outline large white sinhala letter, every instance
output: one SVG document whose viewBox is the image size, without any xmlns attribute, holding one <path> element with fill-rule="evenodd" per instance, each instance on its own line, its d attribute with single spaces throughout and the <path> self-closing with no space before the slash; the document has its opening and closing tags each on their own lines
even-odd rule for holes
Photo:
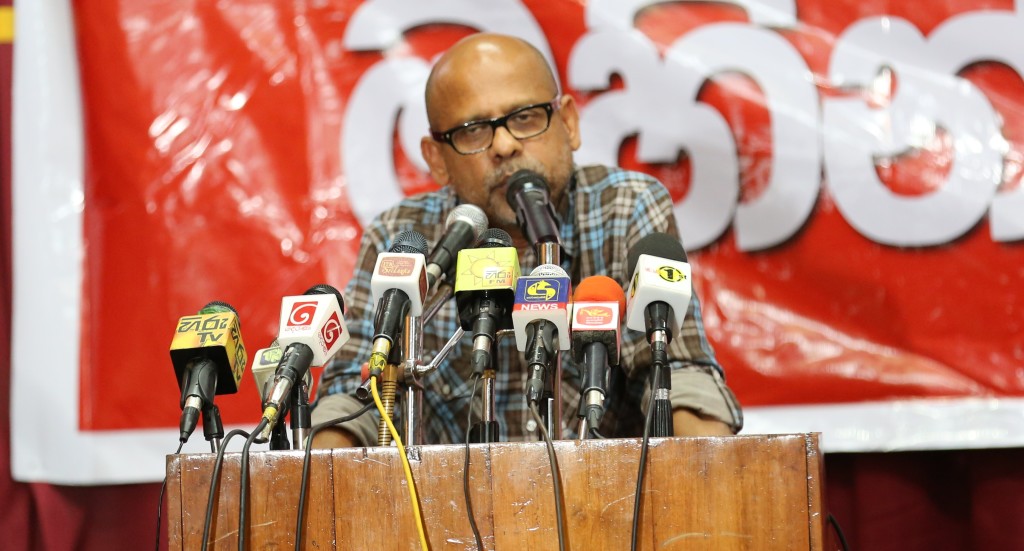
<svg viewBox="0 0 1024 551">
<path fill-rule="evenodd" d="M 702 85 L 713 75 L 734 70 L 753 78 L 764 91 L 772 122 L 773 154 L 772 170 L 766 191 L 749 203 L 736 208 L 736 232 L 739 249 L 752 250 L 767 248 L 784 241 L 800 228 L 812 209 L 817 196 L 820 167 L 817 96 L 810 71 L 795 49 L 782 37 L 757 25 L 788 27 L 795 25 L 795 7 L 791 1 L 765 2 L 732 2 L 748 11 L 753 24 L 713 23 L 683 36 L 670 47 L 663 62 L 650 40 L 632 25 L 640 10 L 661 2 L 597 0 L 587 6 L 587 20 L 590 31 L 575 45 L 569 65 L 569 84 L 580 89 L 605 89 L 612 74 L 620 75 L 625 83 L 624 89 L 606 92 L 593 100 L 582 113 L 584 143 L 578 159 L 615 164 L 621 142 L 632 133 L 638 135 L 638 159 L 647 163 L 674 162 L 680 149 L 688 152 L 693 168 L 690 192 L 676 210 L 684 242 L 690 250 L 702 247 L 716 240 L 731 222 L 739 194 L 739 170 L 734 139 L 724 118 L 714 109 L 696 101 Z"/>
<path fill-rule="evenodd" d="M 888 17 L 866 19 L 851 25 L 836 43 L 830 64 L 830 80 L 839 87 L 868 87 L 883 69 L 892 69 L 898 85 L 888 108 L 872 109 L 862 99 L 832 98 L 825 103 L 823 122 L 825 161 L 830 189 L 844 218 L 859 232 L 878 243 L 901 246 L 926 246 L 946 243 L 964 234 L 984 216 L 1000 183 L 1005 147 L 993 107 L 978 88 L 955 73 L 971 61 L 992 57 L 991 40 L 1008 40 L 1021 34 L 1021 25 L 996 25 L 999 17 L 988 16 L 993 28 L 952 18 L 935 31 L 930 41 L 906 20 Z M 897 195 L 879 180 L 875 166 L 876 158 L 893 157 L 927 146 L 941 129 L 949 133 L 954 157 L 947 181 L 937 189 L 920 196 Z M 1020 60 L 1019 37 L 1016 51 L 1008 50 Z"/>
</svg>

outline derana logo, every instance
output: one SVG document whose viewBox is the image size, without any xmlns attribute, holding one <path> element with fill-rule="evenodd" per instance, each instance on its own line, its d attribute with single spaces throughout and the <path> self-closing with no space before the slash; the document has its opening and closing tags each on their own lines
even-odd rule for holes
<svg viewBox="0 0 1024 551">
<path fill-rule="evenodd" d="M 287 327 L 294 327 L 307 326 L 311 324 L 316 312 L 318 304 L 316 301 L 309 301 L 307 302 L 298 302 L 294 303 L 287 319 Z"/>
<path fill-rule="evenodd" d="M 321 332 L 322 337 L 327 349 L 330 350 L 334 344 L 342 336 L 342 326 L 337 312 L 332 312 L 332 314 L 322 327 Z"/>
</svg>

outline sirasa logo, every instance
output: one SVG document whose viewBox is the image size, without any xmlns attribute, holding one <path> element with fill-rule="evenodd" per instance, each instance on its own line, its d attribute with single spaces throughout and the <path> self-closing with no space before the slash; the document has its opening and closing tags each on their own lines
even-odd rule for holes
<svg viewBox="0 0 1024 551">
<path fill-rule="evenodd" d="M 591 326 L 606 325 L 612 321 L 613 315 L 611 308 L 603 306 L 589 306 L 584 308 L 580 308 L 577 313 L 575 323 L 581 325 Z"/>
<path fill-rule="evenodd" d="M 339 316 L 338 316 L 337 312 L 333 312 L 321 329 L 321 335 L 326 349 L 330 350 L 333 346 L 341 337 L 343 332 Z"/>
<path fill-rule="evenodd" d="M 415 258 L 397 257 L 387 257 L 382 259 L 378 271 L 379 275 L 391 277 L 403 277 L 411 275 L 414 271 L 416 264 Z"/>
<path fill-rule="evenodd" d="M 527 286 L 525 293 L 525 300 L 532 302 L 539 301 L 548 301 L 554 298 L 560 290 L 558 281 L 553 281 L 542 279 Z"/>
<path fill-rule="evenodd" d="M 307 326 L 311 324 L 316 313 L 318 305 L 317 301 L 308 301 L 306 302 L 297 302 L 293 303 L 292 308 L 287 318 L 286 326 L 290 327 L 298 327 Z"/>
</svg>

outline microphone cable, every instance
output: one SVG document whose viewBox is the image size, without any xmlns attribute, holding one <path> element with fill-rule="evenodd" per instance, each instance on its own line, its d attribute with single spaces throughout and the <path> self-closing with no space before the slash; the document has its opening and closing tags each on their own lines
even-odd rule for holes
<svg viewBox="0 0 1024 551">
<path fill-rule="evenodd" d="M 412 507 L 422 550 L 429 551 L 429 545 L 425 535 L 425 526 L 420 511 L 415 486 L 405 448 L 398 433 L 391 420 L 387 414 L 381 401 L 377 386 L 378 375 L 372 375 L 370 381 L 370 388 L 374 401 L 382 419 L 384 419 L 398 449 L 409 490 Z"/>
<path fill-rule="evenodd" d="M 465 443 L 465 454 L 463 478 L 463 488 L 468 518 L 474 537 L 478 551 L 483 551 L 482 540 L 475 520 L 469 487 L 470 445 L 470 439 L 472 423 L 472 408 L 475 398 L 480 378 L 480 374 L 474 373 L 471 377 L 473 381 L 473 385 L 468 407 Z"/>
<path fill-rule="evenodd" d="M 160 551 L 160 535 L 161 527 L 162 509 L 167 482 L 166 469 L 165 470 L 165 475 L 162 482 L 159 495 L 156 519 L 156 551 Z M 175 455 L 179 455 L 184 445 L 184 442 L 180 442 L 178 447 L 174 454 Z"/>
<path fill-rule="evenodd" d="M 541 432 L 546 445 L 553 478 L 553 488 L 557 521 L 557 525 L 559 548 L 560 551 L 565 551 L 562 497 L 560 478 L 560 473 L 554 448 L 550 437 L 538 411 L 536 402 L 531 402 L 529 406 L 533 418 Z M 554 420 L 555 423 L 560 422 L 560 420 Z"/>
<path fill-rule="evenodd" d="M 252 443 L 270 421 L 264 416 L 257 426 L 247 438 L 242 451 L 240 473 L 240 492 L 238 532 L 238 551 L 245 551 L 246 517 L 247 519 L 247 499 L 249 487 L 249 450 Z"/>
<path fill-rule="evenodd" d="M 653 384 L 652 389 L 644 423 L 644 430 L 642 439 L 640 460 L 639 464 L 632 523 L 631 544 L 630 551 L 636 551 L 637 547 L 638 526 L 644 475 L 645 476 L 646 459 L 649 446 L 650 427 L 652 422 L 655 401 L 654 397 Z M 659 380 L 661 367 L 660 363 L 655 363 L 653 367 L 654 371 L 652 381 Z"/>
<path fill-rule="evenodd" d="M 234 436 L 239 435 L 249 438 L 250 434 L 240 429 L 234 429 L 227 434 L 219 450 L 218 450 L 212 475 L 204 523 L 203 537 L 201 551 L 207 551 L 212 521 L 213 507 L 216 496 L 216 491 L 219 486 L 221 468 L 223 463 L 224 455 L 228 443 Z"/>
<path fill-rule="evenodd" d="M 323 429 L 353 420 L 369 411 L 376 406 L 372 403 L 368 403 L 354 413 L 318 424 L 313 427 L 306 439 L 302 473 L 301 477 L 299 499 L 295 530 L 295 550 L 300 551 L 302 538 L 303 524 L 311 466 L 311 444 L 315 435 Z"/>
</svg>

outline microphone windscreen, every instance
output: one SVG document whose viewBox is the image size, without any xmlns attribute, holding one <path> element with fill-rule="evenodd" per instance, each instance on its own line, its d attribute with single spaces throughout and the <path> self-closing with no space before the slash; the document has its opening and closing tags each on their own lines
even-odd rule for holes
<svg viewBox="0 0 1024 551">
<path fill-rule="evenodd" d="M 663 233 L 651 233 L 640 239 L 628 252 L 628 269 L 627 274 L 633 274 L 640 255 L 647 255 L 682 262 L 687 262 L 686 252 L 679 240 Z"/>
<path fill-rule="evenodd" d="M 397 253 L 409 253 L 426 255 L 428 246 L 425 237 L 419 233 L 413 230 L 408 230 L 398 234 L 393 240 L 392 245 L 388 252 Z"/>
<path fill-rule="evenodd" d="M 509 176 L 506 198 L 510 205 L 515 205 L 515 197 L 524 191 L 537 191 L 543 193 L 545 200 L 549 195 L 549 187 L 544 177 L 537 173 L 528 169 L 522 169 Z"/>
<path fill-rule="evenodd" d="M 625 306 L 626 300 L 624 291 L 618 283 L 613 279 L 607 276 L 599 275 L 594 275 L 583 279 L 577 286 L 574 292 L 573 297 L 574 302 L 619 302 L 619 312 L 625 312 Z"/>
<path fill-rule="evenodd" d="M 340 309 L 344 312 L 345 310 L 345 303 L 341 293 L 337 289 L 330 285 L 326 284 L 317 284 L 310 288 L 304 293 L 305 295 L 328 294 L 332 294 L 337 298 Z"/>
<path fill-rule="evenodd" d="M 506 247 L 512 247 L 513 243 L 509 234 L 504 230 L 497 228 L 491 228 L 484 232 L 477 244 L 477 248 Z"/>
<path fill-rule="evenodd" d="M 210 301 L 197 313 L 201 315 L 205 314 L 224 313 L 229 312 L 237 314 L 237 311 L 228 303 L 221 301 Z"/>
<path fill-rule="evenodd" d="M 473 229 L 474 240 L 479 240 L 488 225 L 488 220 L 486 215 L 483 210 L 475 205 L 465 203 L 457 206 L 450 212 L 445 221 L 445 228 L 450 228 L 455 222 L 463 222 L 470 225 Z"/>
</svg>

